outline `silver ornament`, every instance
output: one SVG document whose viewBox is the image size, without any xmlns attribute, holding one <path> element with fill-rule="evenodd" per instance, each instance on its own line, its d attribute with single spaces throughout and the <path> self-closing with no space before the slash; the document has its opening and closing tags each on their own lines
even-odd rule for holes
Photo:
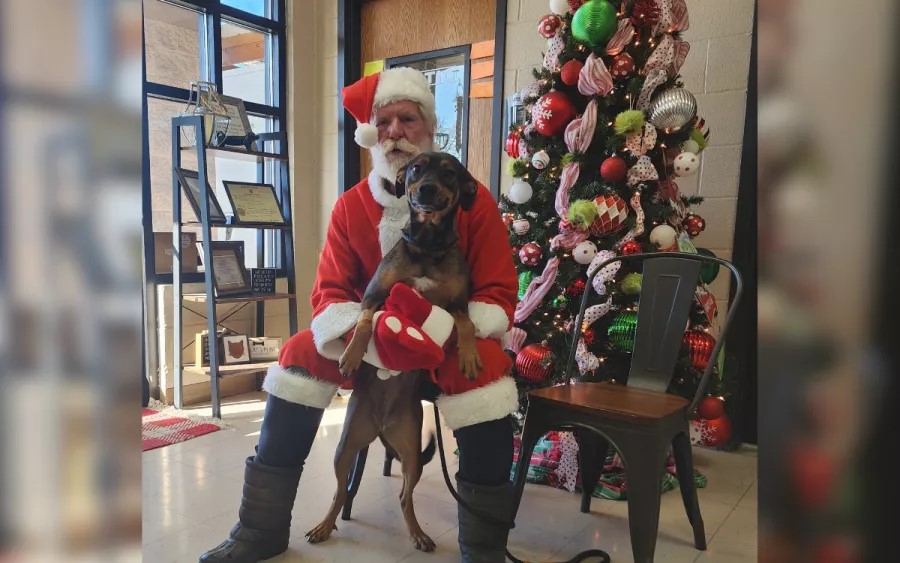
<svg viewBox="0 0 900 563">
<path fill-rule="evenodd" d="M 671 88 L 655 95 L 651 101 L 647 114 L 650 122 L 659 129 L 663 129 L 668 133 L 678 131 L 686 125 L 697 115 L 697 101 L 693 94 L 684 88 Z"/>
</svg>

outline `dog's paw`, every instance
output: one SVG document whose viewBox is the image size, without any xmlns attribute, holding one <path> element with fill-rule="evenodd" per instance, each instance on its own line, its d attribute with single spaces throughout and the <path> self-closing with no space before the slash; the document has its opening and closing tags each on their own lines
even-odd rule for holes
<svg viewBox="0 0 900 563">
<path fill-rule="evenodd" d="M 459 371 L 469 380 L 474 382 L 483 366 L 482 362 L 476 348 L 474 347 L 466 347 L 459 350 Z"/>
<path fill-rule="evenodd" d="M 421 531 L 411 535 L 412 540 L 416 550 L 426 552 L 431 552 L 435 550 L 435 543 L 428 535 Z"/>
<path fill-rule="evenodd" d="M 306 533 L 305 537 L 309 543 L 319 543 L 327 540 L 330 536 L 333 530 L 337 530 L 337 526 L 332 523 L 322 522 L 313 529 Z"/>
<path fill-rule="evenodd" d="M 344 377 L 348 377 L 360 368 L 366 350 L 364 346 L 359 346 L 355 341 L 351 341 L 339 359 L 339 370 Z"/>
</svg>

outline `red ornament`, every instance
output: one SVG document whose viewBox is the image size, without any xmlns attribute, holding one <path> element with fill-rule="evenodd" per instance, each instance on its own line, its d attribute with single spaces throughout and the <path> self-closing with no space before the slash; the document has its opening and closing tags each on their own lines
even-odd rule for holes
<svg viewBox="0 0 900 563">
<path fill-rule="evenodd" d="M 655 0 L 637 0 L 631 15 L 630 20 L 635 27 L 649 27 L 659 22 L 660 14 L 660 10 Z"/>
<path fill-rule="evenodd" d="M 625 79 L 634 73 L 636 69 L 636 65 L 634 59 L 627 53 L 622 53 L 614 58 L 610 73 L 614 79 Z"/>
<path fill-rule="evenodd" d="M 683 343 L 686 344 L 689 350 L 693 368 L 699 371 L 705 370 L 710 360 L 712 351 L 716 341 L 714 337 L 705 331 L 699 330 L 688 330 L 683 337 Z"/>
<path fill-rule="evenodd" d="M 552 368 L 552 351 L 545 343 L 536 343 L 524 347 L 517 355 L 515 362 L 516 371 L 522 379 L 532 383 L 538 383 L 544 380 L 549 375 Z"/>
<path fill-rule="evenodd" d="M 586 0 L 568 0 L 568 3 L 570 7 L 570 12 L 574 14 L 577 10 L 579 8 L 584 4 Z"/>
<path fill-rule="evenodd" d="M 571 86 L 577 85 L 579 80 L 580 73 L 584 65 L 582 61 L 574 59 L 565 63 L 562 67 L 560 73 L 561 79 L 564 84 Z"/>
<path fill-rule="evenodd" d="M 641 245 L 636 241 L 632 240 L 627 242 L 623 244 L 620 250 L 623 255 L 627 255 L 640 254 L 642 251 Z"/>
<path fill-rule="evenodd" d="M 521 138 L 521 133 L 519 129 L 513 129 L 508 135 L 505 146 L 506 153 L 512 158 L 519 158 L 519 145 Z"/>
<path fill-rule="evenodd" d="M 553 37 L 560 27 L 562 22 L 559 16 L 554 14 L 549 14 L 542 17 L 539 22 L 538 29 L 538 33 L 543 37 L 549 39 Z"/>
<path fill-rule="evenodd" d="M 575 280 L 572 284 L 566 291 L 570 296 L 578 296 L 582 294 L 586 286 L 586 282 L 584 278 L 580 278 Z"/>
<path fill-rule="evenodd" d="M 698 405 L 697 413 L 701 418 L 709 420 L 715 420 L 724 415 L 724 404 L 722 400 L 717 397 L 707 396 Z"/>
<path fill-rule="evenodd" d="M 542 257 L 542 249 L 537 243 L 531 242 L 522 246 L 518 253 L 521 264 L 528 266 L 536 266 L 540 261 Z"/>
<path fill-rule="evenodd" d="M 594 342 L 595 336 L 595 332 L 591 329 L 585 329 L 582 333 L 584 340 L 586 345 L 590 345 Z"/>
<path fill-rule="evenodd" d="M 600 236 L 616 232 L 624 226 L 624 221 L 628 214 L 627 204 L 622 198 L 617 195 L 598 196 L 593 200 L 598 209 L 598 215 L 590 227 L 591 233 L 596 236 Z"/>
<path fill-rule="evenodd" d="M 521 246 L 512 246 L 511 249 L 513 256 L 517 256 L 521 249 Z"/>
<path fill-rule="evenodd" d="M 715 447 L 723 445 L 730 439 L 732 432 L 732 428 L 730 419 L 724 415 L 717 419 L 706 421 L 708 437 L 704 444 L 705 446 Z"/>
<path fill-rule="evenodd" d="M 536 131 L 544 136 L 553 136 L 563 131 L 566 126 L 576 115 L 575 107 L 565 94 L 554 90 L 542 96 L 534 105 L 532 111 L 532 121 Z"/>
<path fill-rule="evenodd" d="M 601 178 L 608 182 L 615 183 L 620 182 L 626 178 L 627 174 L 627 164 L 625 160 L 618 156 L 612 156 L 607 158 L 601 163 L 600 172 Z"/>
<path fill-rule="evenodd" d="M 702 233 L 706 226 L 705 221 L 701 216 L 694 214 L 688 214 L 683 221 L 682 224 L 686 231 L 691 236 L 697 236 Z"/>
</svg>

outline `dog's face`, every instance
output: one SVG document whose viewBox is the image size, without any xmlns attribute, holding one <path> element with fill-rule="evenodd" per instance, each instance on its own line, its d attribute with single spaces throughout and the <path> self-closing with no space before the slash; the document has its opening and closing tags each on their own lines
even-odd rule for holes
<svg viewBox="0 0 900 563">
<path fill-rule="evenodd" d="M 455 212 L 458 205 L 468 211 L 474 203 L 477 187 L 477 182 L 460 162 L 452 155 L 440 152 L 425 152 L 414 157 L 398 174 L 395 191 L 398 198 L 407 193 L 410 206 L 418 214 L 421 221 L 438 222 L 447 214 Z"/>
</svg>

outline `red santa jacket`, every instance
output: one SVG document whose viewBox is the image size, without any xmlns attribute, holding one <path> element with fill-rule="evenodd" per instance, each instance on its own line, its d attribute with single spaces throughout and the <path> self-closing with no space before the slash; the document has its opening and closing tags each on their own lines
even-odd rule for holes
<svg viewBox="0 0 900 563">
<path fill-rule="evenodd" d="M 408 223 L 409 213 L 406 197 L 398 198 L 385 190 L 381 178 L 374 172 L 339 198 L 333 210 L 311 297 L 313 316 L 311 327 L 317 350 L 325 357 L 338 360 L 344 348 L 343 335 L 355 326 L 366 287 L 382 258 L 400 239 L 402 228 Z M 500 338 L 509 329 L 517 300 L 517 275 L 508 241 L 508 235 L 496 203 L 487 189 L 479 184 L 474 206 L 467 212 L 460 209 L 458 213 L 459 245 L 470 267 L 472 293 L 470 298 L 469 313 L 479 338 Z"/>
</svg>

